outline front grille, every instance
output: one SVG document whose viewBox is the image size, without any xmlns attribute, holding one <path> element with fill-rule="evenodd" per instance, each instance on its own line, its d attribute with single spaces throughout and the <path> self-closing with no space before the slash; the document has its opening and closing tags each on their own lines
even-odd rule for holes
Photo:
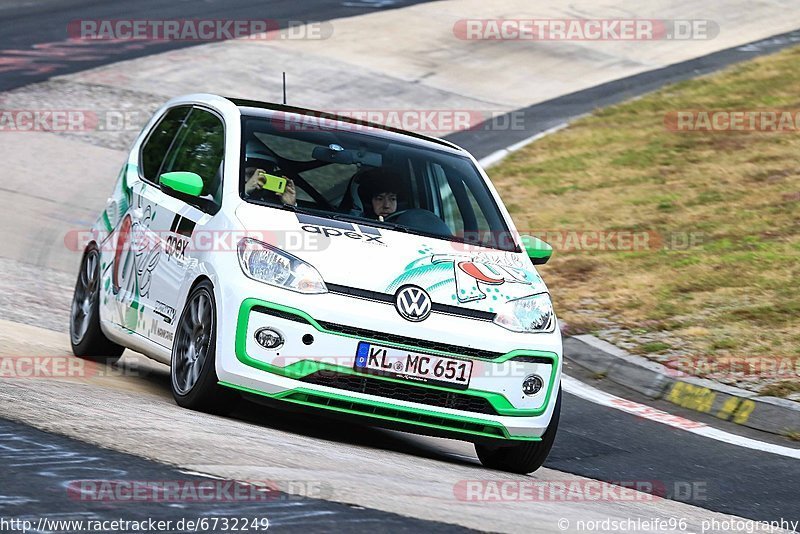
<svg viewBox="0 0 800 534">
<path fill-rule="evenodd" d="M 364 339 L 371 339 L 379 341 L 384 341 L 406 345 L 417 348 L 438 351 L 466 357 L 485 359 L 496 359 L 503 355 L 503 353 L 447 344 L 439 342 L 407 337 L 388 333 L 374 331 L 357 327 L 342 325 L 330 322 L 318 321 L 322 327 L 331 332 L 344 334 Z"/>
<path fill-rule="evenodd" d="M 410 346 L 414 348 L 438 351 L 466 357 L 492 360 L 500 357 L 504 353 L 483 350 L 408 337 L 356 327 L 348 326 L 326 321 L 316 321 L 320 326 L 331 333 L 335 333 L 353 336 L 365 340 L 383 341 Z M 285 319 L 303 323 L 310 324 L 304 317 L 286 311 L 260 306 L 256 306 L 254 311 Z"/>
<path fill-rule="evenodd" d="M 361 376 L 327 371 L 319 371 L 300 379 L 302 382 L 387 398 L 476 413 L 498 415 L 496 411 L 486 398 L 454 392 L 450 392 Z"/>
<path fill-rule="evenodd" d="M 395 295 L 335 284 L 328 283 L 327 286 L 330 293 L 338 294 L 347 296 L 391 304 L 394 304 L 396 299 Z M 487 321 L 492 321 L 497 317 L 495 313 L 478 310 L 469 309 L 451 305 L 436 303 L 432 303 L 431 311 L 451 315 Z"/>
</svg>

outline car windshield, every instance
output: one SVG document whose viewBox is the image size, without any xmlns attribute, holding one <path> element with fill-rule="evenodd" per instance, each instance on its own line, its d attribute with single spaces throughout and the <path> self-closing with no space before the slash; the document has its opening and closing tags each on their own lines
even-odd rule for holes
<svg viewBox="0 0 800 534">
<path fill-rule="evenodd" d="M 502 215 L 483 179 L 470 159 L 427 141 L 417 142 L 399 135 L 379 135 L 373 128 L 335 121 L 299 123 L 284 117 L 280 119 L 243 115 L 241 195 L 248 202 L 305 211 L 324 217 L 371 221 L 374 225 L 390 227 L 405 232 L 503 250 L 518 251 L 515 240 L 511 238 Z"/>
</svg>

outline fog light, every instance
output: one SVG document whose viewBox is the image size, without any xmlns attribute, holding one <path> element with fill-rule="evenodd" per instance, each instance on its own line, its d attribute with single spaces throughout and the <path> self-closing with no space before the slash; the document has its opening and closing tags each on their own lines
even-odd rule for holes
<svg viewBox="0 0 800 534">
<path fill-rule="evenodd" d="M 526 395 L 534 395 L 539 392 L 542 388 L 544 384 L 542 378 L 537 375 L 529 375 L 524 379 L 522 387 L 523 393 Z"/>
<path fill-rule="evenodd" d="M 281 334 L 272 328 L 260 328 L 255 333 L 255 338 L 258 344 L 266 349 L 273 350 L 279 348 L 284 344 L 284 340 Z"/>
</svg>

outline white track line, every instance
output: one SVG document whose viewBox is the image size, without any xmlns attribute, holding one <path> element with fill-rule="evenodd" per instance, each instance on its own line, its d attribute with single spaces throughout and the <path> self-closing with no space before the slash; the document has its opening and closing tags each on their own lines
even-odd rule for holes
<svg viewBox="0 0 800 534">
<path fill-rule="evenodd" d="M 740 436 L 723 431 L 703 423 L 676 416 L 649 406 L 624 399 L 602 391 L 586 384 L 574 378 L 562 374 L 562 384 L 564 391 L 599 405 L 610 407 L 682 430 L 730 444 L 784 456 L 800 460 L 800 450 L 764 442 Z"/>
<path fill-rule="evenodd" d="M 511 153 L 515 152 L 528 145 L 548 135 L 558 131 L 568 126 L 568 123 L 564 122 L 534 135 L 528 138 L 497 151 L 485 157 L 477 162 L 485 169 L 499 162 Z"/>
</svg>

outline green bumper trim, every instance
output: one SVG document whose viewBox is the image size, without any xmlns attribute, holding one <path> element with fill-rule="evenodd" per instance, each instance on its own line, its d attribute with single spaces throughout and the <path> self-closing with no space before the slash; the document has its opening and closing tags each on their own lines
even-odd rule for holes
<svg viewBox="0 0 800 534">
<path fill-rule="evenodd" d="M 299 388 L 272 394 L 226 382 L 220 382 L 220 385 L 249 393 L 296 404 L 353 415 L 445 431 L 467 436 L 479 436 L 500 439 L 523 441 L 541 441 L 540 437 L 511 436 L 503 425 L 475 418 L 450 416 L 436 412 L 416 409 L 411 410 L 387 403 L 354 398 L 343 395 Z"/>
<path fill-rule="evenodd" d="M 276 366 L 260 361 L 249 356 L 246 349 L 246 339 L 251 311 L 256 307 L 265 307 L 294 315 L 303 319 L 318 331 L 331 335 L 350 338 L 355 340 L 371 342 L 384 346 L 388 346 L 420 353 L 426 353 L 463 358 L 459 355 L 435 350 L 423 349 L 412 346 L 360 337 L 326 330 L 312 317 L 304 311 L 278 304 L 251 298 L 243 301 L 239 311 L 237 327 L 235 352 L 238 360 L 245 365 L 267 372 L 294 379 L 299 379 L 319 371 L 333 371 L 345 374 L 363 376 L 349 367 L 338 366 L 312 360 L 300 360 L 285 367 Z M 548 406 L 555 382 L 555 372 L 551 372 L 544 401 L 540 407 L 535 409 L 516 409 L 505 396 L 499 393 L 472 389 L 462 390 L 424 384 L 413 384 L 416 386 L 484 398 L 490 403 L 499 415 L 527 417 L 542 415 Z M 555 371 L 557 363 L 557 354 L 549 352 L 518 349 L 507 353 L 495 360 L 479 360 L 494 363 L 502 363 L 519 356 L 530 356 L 549 358 Z M 406 384 L 403 380 L 371 375 L 370 378 Z"/>
</svg>

